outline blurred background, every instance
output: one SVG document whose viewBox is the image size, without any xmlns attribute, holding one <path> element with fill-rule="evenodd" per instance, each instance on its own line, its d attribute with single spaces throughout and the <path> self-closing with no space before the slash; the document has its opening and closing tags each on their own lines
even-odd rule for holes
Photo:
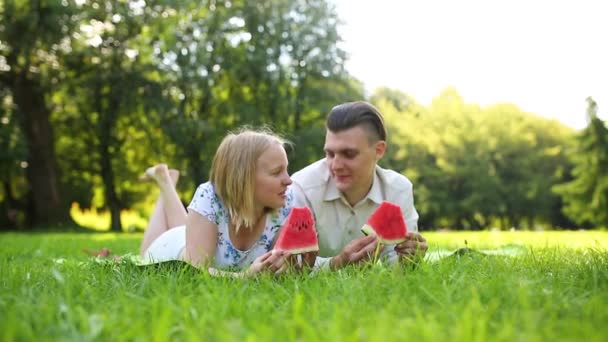
<svg viewBox="0 0 608 342">
<path fill-rule="evenodd" d="M 187 204 L 197 185 L 207 180 L 212 155 L 225 133 L 243 125 L 268 125 L 296 144 L 289 152 L 291 173 L 323 156 L 324 118 L 333 105 L 352 100 L 369 100 L 382 111 L 389 126 L 389 149 L 381 165 L 405 174 L 414 184 L 415 202 L 422 230 L 543 229 L 599 228 L 608 226 L 608 132 L 605 121 L 607 66 L 608 54 L 599 34 L 608 32 L 608 24 L 600 19 L 600 2 L 584 1 L 571 2 L 415 1 L 277 0 L 259 1 L 117 0 L 0 0 L 0 230 L 69 229 L 80 227 L 114 231 L 142 230 L 157 193 L 151 184 L 138 182 L 138 176 L 149 166 L 162 161 L 183 172 L 178 188 L 182 200 Z"/>
</svg>

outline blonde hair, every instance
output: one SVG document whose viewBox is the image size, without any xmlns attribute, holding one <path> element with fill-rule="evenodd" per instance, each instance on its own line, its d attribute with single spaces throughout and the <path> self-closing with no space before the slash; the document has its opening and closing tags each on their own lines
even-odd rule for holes
<svg viewBox="0 0 608 342">
<path fill-rule="evenodd" d="M 217 194 L 228 210 L 230 222 L 235 225 L 237 231 L 242 227 L 253 227 L 257 219 L 255 215 L 255 182 L 257 162 L 261 155 L 273 144 L 279 144 L 283 146 L 290 143 L 267 129 L 258 129 L 242 128 L 235 133 L 229 133 L 222 141 L 213 159 L 210 174 L 210 181 L 213 185 Z"/>
</svg>

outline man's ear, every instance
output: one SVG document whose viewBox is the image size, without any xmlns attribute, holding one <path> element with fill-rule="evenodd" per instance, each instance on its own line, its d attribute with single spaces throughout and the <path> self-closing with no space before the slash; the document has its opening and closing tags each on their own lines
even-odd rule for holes
<svg viewBox="0 0 608 342">
<path fill-rule="evenodd" d="M 375 144 L 376 160 L 377 161 L 378 161 L 382 158 L 385 153 L 386 149 L 386 143 L 384 140 L 380 140 Z"/>
</svg>

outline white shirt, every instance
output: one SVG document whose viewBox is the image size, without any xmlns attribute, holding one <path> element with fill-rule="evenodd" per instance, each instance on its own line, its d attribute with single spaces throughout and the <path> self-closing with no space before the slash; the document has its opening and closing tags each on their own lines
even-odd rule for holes
<svg viewBox="0 0 608 342">
<path fill-rule="evenodd" d="M 359 202 L 352 207 L 338 190 L 331 176 L 326 160 L 322 159 L 293 174 L 291 178 L 293 182 L 295 207 L 308 206 L 313 213 L 319 240 L 319 256 L 316 263 L 317 267 L 328 267 L 330 257 L 337 256 L 350 241 L 364 236 L 360 229 L 366 223 L 368 218 L 383 200 L 397 205 L 401 208 L 408 232 L 418 232 L 417 222 L 419 216 L 414 206 L 412 183 L 404 176 L 394 171 L 376 166 L 373 183 L 369 193 Z M 397 255 L 392 246 L 387 246 L 383 251 L 382 256 L 386 261 L 393 262 L 397 261 Z"/>
</svg>

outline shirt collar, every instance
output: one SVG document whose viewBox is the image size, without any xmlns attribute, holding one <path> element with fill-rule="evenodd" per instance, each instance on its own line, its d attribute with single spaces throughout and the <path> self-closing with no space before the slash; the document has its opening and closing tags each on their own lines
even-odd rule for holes
<svg viewBox="0 0 608 342">
<path fill-rule="evenodd" d="M 380 181 L 378 176 L 378 172 L 374 172 L 374 177 L 371 189 L 370 190 L 367 195 L 363 198 L 361 202 L 363 202 L 368 199 L 376 203 L 376 204 L 380 204 L 383 200 L 382 190 L 380 185 Z M 341 194 L 337 188 L 335 183 L 330 173 L 328 180 L 328 185 L 325 192 L 324 197 L 324 201 L 331 201 L 336 200 L 342 197 Z M 378 166 L 375 167 L 378 168 Z"/>
<path fill-rule="evenodd" d="M 326 189 L 324 197 L 324 201 L 332 201 L 340 198 L 341 196 L 340 192 L 339 192 L 333 179 L 330 174 L 328 181 L 328 185 Z"/>
<path fill-rule="evenodd" d="M 379 178 L 377 170 L 378 166 L 376 166 L 376 172 L 374 172 L 374 178 L 372 186 L 366 198 L 371 200 L 377 204 L 381 204 L 383 200 L 384 196 L 383 196 Z"/>
</svg>

